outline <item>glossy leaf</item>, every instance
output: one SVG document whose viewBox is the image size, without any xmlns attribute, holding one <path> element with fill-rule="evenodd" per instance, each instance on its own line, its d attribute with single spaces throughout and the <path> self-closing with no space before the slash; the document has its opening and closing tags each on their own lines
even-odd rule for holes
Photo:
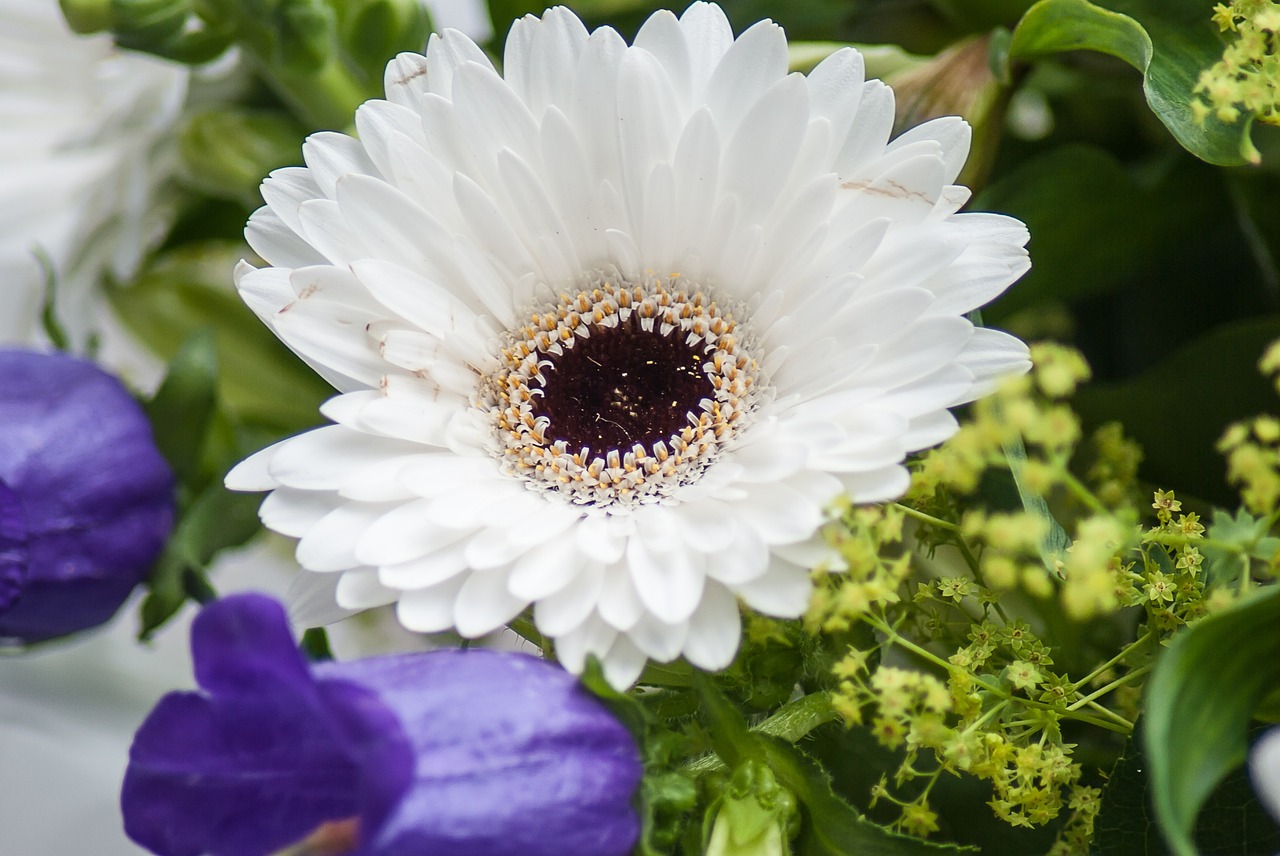
<svg viewBox="0 0 1280 856">
<path fill-rule="evenodd" d="M 1219 782 L 1246 759 L 1248 723 L 1259 702 L 1280 680 L 1280 587 L 1271 587 L 1225 610 L 1205 618 L 1175 638 L 1159 660 L 1147 689 L 1144 741 L 1150 768 L 1152 802 L 1158 822 L 1175 856 L 1195 856 L 1198 851 L 1191 836 L 1200 809 Z"/>
<path fill-rule="evenodd" d="M 1031 59 L 1073 50 L 1091 50 L 1117 57 L 1143 73 L 1143 89 L 1149 107 L 1183 147 L 1207 162 L 1223 166 L 1258 162 L 1259 156 L 1249 139 L 1250 121 L 1227 125 L 1211 116 L 1202 123 L 1196 122 L 1189 104 L 1200 72 L 1221 58 L 1222 46 L 1209 23 L 1209 5 L 1151 0 L 1112 0 L 1102 6 L 1083 0 L 1043 0 L 1028 10 L 1014 31 L 1009 53 L 1010 59 Z"/>
</svg>

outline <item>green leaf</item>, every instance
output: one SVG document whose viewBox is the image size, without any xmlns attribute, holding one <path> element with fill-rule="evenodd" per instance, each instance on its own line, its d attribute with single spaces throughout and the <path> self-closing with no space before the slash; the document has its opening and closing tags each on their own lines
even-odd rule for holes
<svg viewBox="0 0 1280 856">
<path fill-rule="evenodd" d="M 784 740 L 750 729 L 742 715 L 703 673 L 695 672 L 695 684 L 702 700 L 702 714 L 708 726 L 715 752 L 731 770 L 751 759 L 768 767 L 781 785 L 791 792 L 804 807 L 806 815 L 795 850 L 797 856 L 937 856 L 941 854 L 976 853 L 976 848 L 936 843 L 896 833 L 869 820 L 833 792 L 828 776 L 815 761 Z"/>
<path fill-rule="evenodd" d="M 1221 58 L 1222 45 L 1209 23 L 1211 9 L 1207 3 L 1192 3 L 1179 0 L 1112 0 L 1104 7 L 1082 0 L 1043 0 L 1028 10 L 1014 31 L 1009 53 L 1010 59 L 1032 59 L 1072 50 L 1092 50 L 1120 58 L 1143 74 L 1143 89 L 1148 105 L 1179 143 L 1198 157 L 1217 166 L 1256 163 L 1260 158 L 1249 137 L 1251 121 L 1228 125 L 1211 116 L 1201 124 L 1195 120 L 1190 105 L 1199 73 Z"/>
<path fill-rule="evenodd" d="M 206 488 L 183 513 L 158 563 L 146 582 L 148 593 L 142 604 L 140 638 L 146 639 L 176 612 L 189 597 L 203 600 L 211 592 L 203 572 L 221 550 L 243 544 L 260 529 L 256 511 L 262 499 L 258 494 L 231 493 L 218 482 Z"/>
<path fill-rule="evenodd" d="M 193 331 L 206 327 L 213 329 L 220 369 L 218 391 L 223 406 L 235 420 L 272 428 L 279 434 L 295 433 L 320 422 L 317 406 L 334 391 L 276 339 L 241 301 L 229 282 L 236 261 L 249 253 L 238 243 L 213 241 L 186 245 L 159 257 L 134 284 L 110 291 L 112 304 L 131 331 L 162 357 L 170 359 Z"/>
<path fill-rule="evenodd" d="M 1130 380 L 1109 383 L 1095 382 L 1081 388 L 1074 402 L 1088 426 L 1116 420 L 1144 447 L 1143 477 L 1157 485 L 1190 491 L 1228 505 L 1236 502 L 1224 482 L 1224 463 L 1214 446 L 1228 423 L 1275 408 L 1275 389 L 1257 372 L 1257 362 L 1268 344 L 1280 337 L 1280 316 L 1272 316 L 1220 325 L 1182 347 L 1162 362 Z"/>
<path fill-rule="evenodd" d="M 1193 856 L 1198 852 L 1191 836 L 1199 811 L 1218 783 L 1245 760 L 1248 723 L 1259 702 L 1280 680 L 1280 587 L 1272 587 L 1200 621 L 1175 638 L 1157 663 L 1146 692 L 1144 747 L 1150 763 L 1151 792 L 1156 818 L 1174 855 Z"/>
<path fill-rule="evenodd" d="M 218 378 L 218 361 L 213 335 L 209 328 L 203 328 L 192 333 L 170 362 L 166 376 L 153 398 L 145 405 L 157 447 L 173 469 L 180 485 L 191 487 L 198 474 L 200 455 L 216 405 L 216 386 Z"/>
<path fill-rule="evenodd" d="M 1166 856 L 1169 850 L 1150 811 L 1151 783 L 1149 773 L 1150 763 L 1144 750 L 1143 720 L 1139 719 L 1135 734 L 1114 766 L 1106 782 L 1090 848 L 1090 856 Z M 1241 768 L 1224 779 L 1213 792 L 1199 816 L 1195 837 L 1200 852 L 1206 856 L 1270 856 L 1280 849 L 1280 831 L 1267 815 L 1254 796 L 1247 772 Z"/>
<path fill-rule="evenodd" d="M 1032 269 L 991 307 L 984 311 L 989 320 L 998 322 L 1019 311 L 1046 300 L 1076 301 L 1121 288 L 1162 252 L 1169 235 L 1183 230 L 1183 220 L 1201 223 L 1201 210 L 1182 196 L 1183 188 L 1147 190 L 1139 187 L 1113 155 L 1096 147 L 1064 144 L 1019 166 L 985 189 L 974 202 L 974 209 L 1000 211 L 1024 220 L 1031 234 Z"/>
</svg>

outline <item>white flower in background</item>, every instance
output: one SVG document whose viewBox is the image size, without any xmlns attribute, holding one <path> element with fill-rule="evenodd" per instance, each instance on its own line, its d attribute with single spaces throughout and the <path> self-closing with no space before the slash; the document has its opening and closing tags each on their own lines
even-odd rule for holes
<svg viewBox="0 0 1280 856">
<path fill-rule="evenodd" d="M 58 276 L 58 311 L 74 341 L 81 343 L 101 322 L 99 285 L 104 275 L 127 279 L 168 225 L 168 216 L 154 198 L 158 184 L 173 173 L 177 153 L 163 143 L 177 116 L 186 91 L 187 72 L 178 66 L 116 50 L 108 36 L 81 37 L 70 33 L 53 0 L 0 0 L 0 213 L 0 342 L 30 342 L 37 327 L 45 277 L 35 251 L 46 254 Z"/>
<path fill-rule="evenodd" d="M 608 27 L 590 33 L 562 7 L 516 22 L 507 41 L 503 76 L 471 41 L 455 31 L 431 39 L 426 56 L 403 54 L 387 68 L 387 101 L 367 102 L 355 116 L 359 138 L 317 133 L 305 146 L 306 167 L 273 173 L 246 234 L 270 267 L 237 269 L 241 295 L 276 333 L 343 393 L 323 406 L 333 425 L 279 443 L 242 463 L 227 478 L 236 490 L 272 490 L 260 512 L 267 527 L 300 539 L 296 556 L 308 571 L 342 574 L 334 596 L 348 610 L 394 603 L 408 629 L 485 635 L 534 604 L 534 620 L 572 671 L 594 653 L 616 687 L 635 682 L 647 658 L 721 669 L 731 661 L 740 640 L 739 600 L 770 616 L 797 616 L 807 607 L 825 507 L 842 492 L 863 503 L 897 498 L 908 484 L 904 455 L 946 439 L 957 427 L 947 408 L 980 395 L 994 378 L 1029 366 L 1024 345 L 1003 333 L 974 328 L 963 314 L 999 294 L 1028 268 L 1025 227 L 1006 216 L 955 213 L 970 194 L 952 184 L 967 154 L 970 128 L 957 117 L 930 122 L 890 141 L 894 97 L 878 80 L 864 83 L 861 55 L 842 49 L 805 76 L 787 73 L 786 37 L 767 21 L 735 38 L 720 8 L 699 2 L 681 16 L 655 13 L 630 47 Z"/>
<path fill-rule="evenodd" d="M 1280 824 L 1280 728 L 1271 728 L 1254 746 L 1250 754 L 1249 769 L 1255 790 L 1261 803 L 1273 818 Z"/>
</svg>

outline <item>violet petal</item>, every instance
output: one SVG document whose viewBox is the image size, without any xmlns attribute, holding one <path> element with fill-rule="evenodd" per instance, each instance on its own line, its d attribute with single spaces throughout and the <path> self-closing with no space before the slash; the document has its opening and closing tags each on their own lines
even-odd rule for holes
<svg viewBox="0 0 1280 856">
<path fill-rule="evenodd" d="M 621 856 L 631 851 L 640 828 L 631 802 L 642 774 L 639 753 L 628 731 L 566 671 L 554 664 L 526 655 L 476 649 L 439 651 L 323 665 L 317 671 L 370 687 L 399 717 L 418 757 L 414 785 L 380 834 L 363 853 L 373 856 L 581 856 Z"/>
<path fill-rule="evenodd" d="M 0 614 L 8 609 L 21 595 L 27 574 L 28 556 L 25 522 L 16 492 L 0 479 Z"/>
<path fill-rule="evenodd" d="M 370 690 L 338 679 L 314 681 L 290 637 L 283 608 L 265 596 L 248 594 L 225 598 L 203 608 L 193 627 L 193 654 L 204 693 L 173 693 L 163 698 L 136 734 L 121 796 L 126 832 L 137 842 L 162 856 L 263 856 L 303 839 L 321 823 L 359 816 L 365 828 L 377 829 L 412 781 L 412 748 L 397 719 Z"/>
<path fill-rule="evenodd" d="M 22 596 L 0 611 L 0 636 L 33 642 L 94 626 L 108 619 L 142 578 L 163 546 L 174 521 L 173 475 L 154 444 L 146 414 L 117 380 L 90 363 L 62 354 L 43 354 L 20 350 L 0 350 L 0 478 L 17 498 L 27 533 L 27 572 Z"/>
</svg>

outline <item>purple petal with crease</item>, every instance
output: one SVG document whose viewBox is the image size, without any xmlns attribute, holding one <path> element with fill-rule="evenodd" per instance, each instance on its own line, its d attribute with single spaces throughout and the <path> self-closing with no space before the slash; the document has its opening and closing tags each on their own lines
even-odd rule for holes
<svg viewBox="0 0 1280 856">
<path fill-rule="evenodd" d="M 249 594 L 225 598 L 204 608 L 193 626 L 193 652 L 203 693 L 173 693 L 163 698 L 136 734 L 121 796 L 126 832 L 137 842 L 163 856 L 261 856 L 300 841 L 323 822 L 359 817 L 363 828 L 378 830 L 412 780 L 413 750 L 396 717 L 369 689 L 338 679 L 313 678 L 291 639 L 284 610 L 271 598 Z"/>
</svg>

